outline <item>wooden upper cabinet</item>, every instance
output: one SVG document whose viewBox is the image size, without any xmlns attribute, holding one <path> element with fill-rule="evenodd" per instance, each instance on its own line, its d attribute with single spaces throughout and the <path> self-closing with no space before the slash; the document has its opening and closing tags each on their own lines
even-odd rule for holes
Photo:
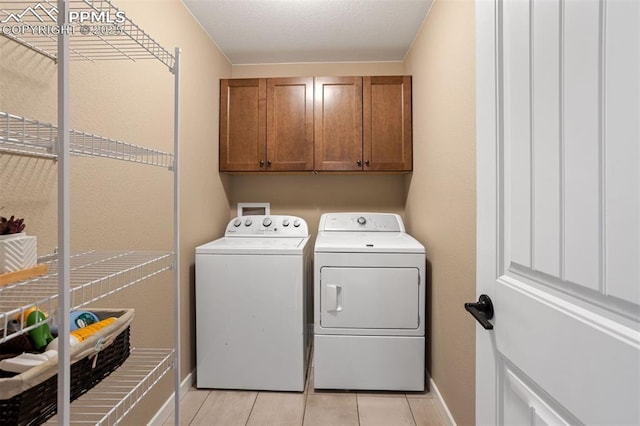
<svg viewBox="0 0 640 426">
<path fill-rule="evenodd" d="M 221 80 L 220 119 L 220 172 L 318 171 L 372 171 L 391 172 L 412 170 L 412 92 L 410 76 L 382 76 L 372 77 L 306 77 Z"/>
<path fill-rule="evenodd" d="M 222 79 L 220 93 L 220 130 L 219 153 L 219 171 L 259 171 L 265 169 L 266 135 L 266 79 Z"/>
<path fill-rule="evenodd" d="M 319 171 L 339 171 L 362 170 L 362 77 L 316 77 L 315 82 L 314 142 L 315 148 L 315 169 Z"/>
<path fill-rule="evenodd" d="M 365 171 L 412 171 L 412 123 L 411 76 L 383 76 L 379 77 L 363 77 L 363 130 L 364 134 L 363 143 L 363 158 Z"/>
<path fill-rule="evenodd" d="M 267 165 L 267 170 L 280 171 L 313 171 L 313 77 L 303 78 L 267 78 L 267 147 L 266 151 Z"/>
<path fill-rule="evenodd" d="M 295 171 L 313 171 L 313 78 L 237 79 L 221 80 L 220 123 L 220 172 Z"/>
</svg>

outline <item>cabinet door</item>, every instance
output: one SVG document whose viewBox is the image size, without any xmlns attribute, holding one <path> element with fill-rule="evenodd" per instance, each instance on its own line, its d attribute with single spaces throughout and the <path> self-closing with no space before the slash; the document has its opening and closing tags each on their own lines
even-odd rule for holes
<svg viewBox="0 0 640 426">
<path fill-rule="evenodd" d="M 378 77 L 363 77 L 363 111 L 364 121 L 363 125 L 364 139 L 363 146 L 364 171 L 412 171 L 412 127 L 411 76 L 380 76 Z"/>
<path fill-rule="evenodd" d="M 315 118 L 314 122 L 315 140 L 315 169 L 319 171 L 337 171 L 362 170 L 362 77 L 322 77 L 315 79 Z"/>
<path fill-rule="evenodd" d="M 220 138 L 219 167 L 220 171 L 258 171 L 265 170 L 266 130 L 266 79 L 236 79 L 230 80 L 222 79 L 221 83 L 220 108 Z"/>
<path fill-rule="evenodd" d="M 313 170 L 313 77 L 304 78 L 273 78 L 267 80 L 267 170 L 280 171 L 290 171 Z"/>
</svg>

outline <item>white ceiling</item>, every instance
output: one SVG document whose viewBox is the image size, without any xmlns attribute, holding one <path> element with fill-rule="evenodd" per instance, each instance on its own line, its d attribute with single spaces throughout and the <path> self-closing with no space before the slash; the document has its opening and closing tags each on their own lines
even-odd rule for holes
<svg viewBox="0 0 640 426">
<path fill-rule="evenodd" d="M 403 60 L 429 10 L 433 0 L 182 0 L 187 7 L 225 54 L 232 64 L 320 62 L 399 61 Z"/>
</svg>

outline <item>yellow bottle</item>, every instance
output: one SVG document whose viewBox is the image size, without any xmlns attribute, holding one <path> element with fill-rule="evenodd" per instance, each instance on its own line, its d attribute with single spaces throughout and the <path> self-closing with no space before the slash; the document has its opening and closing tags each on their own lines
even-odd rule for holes
<svg viewBox="0 0 640 426">
<path fill-rule="evenodd" d="M 85 339 L 107 325 L 112 323 L 118 319 L 114 317 L 110 317 L 103 320 L 90 325 L 70 332 L 70 346 L 74 346 L 78 344 Z M 46 349 L 49 350 L 58 350 L 58 346 L 59 338 L 57 337 L 49 343 Z"/>
<path fill-rule="evenodd" d="M 75 330 L 70 333 L 72 337 L 74 337 L 80 342 L 84 340 L 88 337 L 96 332 L 101 329 L 117 320 L 118 319 L 114 317 L 110 317 L 105 319 L 85 327 Z"/>
</svg>

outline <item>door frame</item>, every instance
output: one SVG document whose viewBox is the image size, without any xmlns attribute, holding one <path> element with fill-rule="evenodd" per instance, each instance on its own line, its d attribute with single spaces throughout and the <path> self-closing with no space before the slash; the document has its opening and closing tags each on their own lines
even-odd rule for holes
<svg viewBox="0 0 640 426">
<path fill-rule="evenodd" d="M 500 125 L 499 120 L 498 65 L 497 44 L 498 40 L 497 21 L 498 5 L 495 0 L 477 0 L 475 9 L 476 17 L 476 105 L 477 219 L 477 233 L 476 296 L 487 294 L 493 299 L 495 295 L 494 283 L 501 268 L 498 263 L 502 257 L 497 252 L 498 213 L 499 193 L 495 183 L 499 182 L 497 158 L 499 154 Z M 490 330 L 486 330 L 476 323 L 476 392 L 475 405 L 477 425 L 497 425 L 498 402 L 495 397 L 498 383 L 495 349 L 495 334 Z M 491 253 L 497 261 L 489 265 L 482 261 Z M 494 326 L 499 327 L 499 312 L 493 319 Z"/>
</svg>

